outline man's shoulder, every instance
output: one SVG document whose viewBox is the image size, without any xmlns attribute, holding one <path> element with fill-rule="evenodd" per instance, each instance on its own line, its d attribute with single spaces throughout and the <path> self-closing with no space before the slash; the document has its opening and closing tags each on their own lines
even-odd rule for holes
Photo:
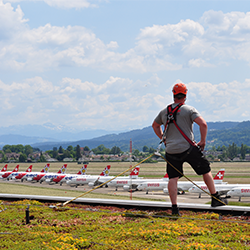
<svg viewBox="0 0 250 250">
<path fill-rule="evenodd" d="M 160 111 L 160 114 L 166 114 L 167 111 L 168 113 L 168 108 L 170 105 L 173 109 L 174 108 L 180 104 L 178 103 L 171 103 L 169 104 Z M 197 111 L 196 108 L 195 108 L 192 106 L 186 104 L 182 104 L 180 107 L 180 109 L 183 109 L 187 111 Z"/>
<path fill-rule="evenodd" d="M 184 105 L 180 108 L 182 108 L 181 111 L 183 111 L 185 115 L 188 115 L 192 117 L 192 121 L 193 120 L 198 117 L 200 116 L 200 114 L 198 110 L 194 107 L 189 105 Z"/>
<path fill-rule="evenodd" d="M 187 104 L 183 104 L 183 107 L 190 108 L 195 108 L 192 106 Z"/>
<path fill-rule="evenodd" d="M 196 108 L 190 105 L 185 104 L 180 107 L 187 110 L 196 110 Z"/>
</svg>

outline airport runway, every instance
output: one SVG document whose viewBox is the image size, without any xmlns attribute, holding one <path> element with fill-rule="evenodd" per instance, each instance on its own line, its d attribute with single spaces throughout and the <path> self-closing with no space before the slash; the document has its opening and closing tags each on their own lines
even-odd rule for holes
<svg viewBox="0 0 250 250">
<path fill-rule="evenodd" d="M 124 196 L 128 198 L 133 200 L 139 198 L 147 198 L 153 200 L 163 200 L 167 202 L 170 202 L 169 196 L 161 191 L 153 191 L 148 193 L 147 195 L 145 191 L 138 191 L 132 192 L 124 191 L 123 188 L 119 188 L 116 192 L 114 187 L 102 187 L 92 191 L 93 193 L 104 194 L 115 196 L 119 199 L 119 196 Z M 64 190 L 79 191 L 83 193 L 93 189 L 87 185 L 76 187 L 71 187 L 64 183 L 61 187 L 59 184 L 50 184 L 43 182 L 42 184 L 38 183 L 23 182 L 13 181 L 0 180 L 0 183 L 18 184 L 20 185 L 39 187 L 57 189 Z M 195 194 L 186 192 L 185 194 L 178 195 L 178 203 L 188 203 L 201 204 L 205 204 L 211 201 L 211 198 L 205 193 L 201 195 L 201 198 L 198 198 L 199 194 Z M 242 197 L 240 202 L 246 203 L 250 203 L 250 197 Z M 237 197 L 233 198 L 230 198 L 229 201 L 238 201 Z"/>
</svg>

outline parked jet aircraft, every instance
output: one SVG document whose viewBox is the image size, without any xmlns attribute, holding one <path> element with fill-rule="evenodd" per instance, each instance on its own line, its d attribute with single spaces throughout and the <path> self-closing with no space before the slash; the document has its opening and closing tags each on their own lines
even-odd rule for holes
<svg viewBox="0 0 250 250">
<path fill-rule="evenodd" d="M 24 180 L 23 177 L 32 171 L 32 165 L 30 165 L 25 172 L 17 172 L 19 173 L 15 176 L 12 176 L 12 180 L 19 180 L 23 181 Z"/>
<path fill-rule="evenodd" d="M 103 172 L 98 178 L 97 177 L 95 181 L 91 181 L 87 184 L 91 187 L 98 186 L 107 181 L 115 177 L 116 176 L 109 176 L 110 171 L 110 167 L 112 166 L 108 165 L 107 168 L 109 169 L 106 169 L 105 174 Z M 105 187 L 108 187 L 106 183 Z"/>
<path fill-rule="evenodd" d="M 228 198 L 233 197 L 239 197 L 239 201 L 241 201 L 241 197 L 250 197 L 250 184 L 247 186 L 241 186 L 240 183 L 238 187 L 236 187 L 232 188 L 227 194 L 227 196 Z"/>
<path fill-rule="evenodd" d="M 7 171 L 7 168 L 8 164 L 6 164 L 2 169 L 0 172 L 0 179 L 2 179 L 2 175 Z"/>
<path fill-rule="evenodd" d="M 17 165 L 14 169 L 13 171 L 6 171 L 2 176 L 3 179 L 7 179 L 8 180 L 14 176 L 18 174 L 19 173 L 17 173 L 19 169 L 19 165 Z"/>
<path fill-rule="evenodd" d="M 140 166 L 136 166 L 130 174 L 129 176 L 118 177 L 116 178 L 114 177 L 116 176 L 101 176 L 97 178 L 94 182 L 92 181 L 87 184 L 91 187 L 100 185 L 105 182 L 111 179 L 115 178 L 114 180 L 111 181 L 111 182 L 118 179 L 120 180 L 117 182 L 121 182 L 121 183 L 117 185 L 123 184 L 122 185 L 125 190 L 130 190 L 131 188 L 136 189 L 137 183 L 138 182 L 142 179 L 138 177 Z M 104 186 L 108 187 L 109 182 Z M 127 188 L 126 186 L 126 183 L 129 184 Z M 133 186 L 133 187 L 131 186 L 132 184 Z M 125 186 L 124 184 L 125 182 Z"/>
<path fill-rule="evenodd" d="M 34 172 L 28 173 L 21 178 L 21 182 L 22 181 L 26 180 L 32 182 L 34 179 L 35 178 L 40 174 L 44 174 L 49 172 L 50 163 L 49 165 L 49 163 L 45 165 L 45 167 L 40 171 L 42 172 Z"/>
<path fill-rule="evenodd" d="M 44 180 L 45 181 L 46 178 L 45 178 L 47 174 L 48 176 L 49 172 L 41 172 L 37 174 L 32 177 L 27 179 L 29 181 L 36 182 L 40 182 L 41 184 Z M 67 166 L 67 165 L 68 164 L 64 164 L 58 172 L 59 173 L 52 173 L 52 175 L 61 174 L 63 170 L 64 173 Z M 66 165 L 66 167 L 64 166 Z"/>
<path fill-rule="evenodd" d="M 93 183 L 94 186 L 95 181 L 96 181 L 100 179 L 100 181 L 103 180 L 99 178 L 102 178 L 107 177 L 109 174 L 111 166 L 109 164 L 102 172 L 99 176 L 97 175 L 91 175 L 77 176 L 76 178 L 72 178 L 71 180 L 66 181 L 67 185 L 78 187 L 78 186 L 86 184 Z M 108 177 L 111 178 L 113 177 Z"/>
<path fill-rule="evenodd" d="M 139 190 L 146 191 L 147 195 L 148 193 L 148 191 L 159 190 L 163 190 L 164 193 L 168 193 L 168 182 L 160 180 L 161 181 L 149 181 L 145 179 L 145 182 L 143 182 L 136 188 Z M 178 181 L 178 191 L 182 193 L 182 194 L 191 187 L 193 186 L 192 182 L 186 181 Z M 221 169 L 215 176 L 214 178 L 214 182 L 217 183 L 222 183 L 224 175 L 225 169 Z M 195 183 L 198 185 L 206 184 L 203 182 L 205 181 L 196 181 Z"/>
<path fill-rule="evenodd" d="M 128 181 L 131 182 L 133 178 L 134 179 L 138 179 L 139 172 L 140 170 L 140 166 L 138 166 L 134 168 L 128 176 L 122 176 L 118 177 L 111 181 L 106 185 L 109 187 L 115 187 L 117 192 L 118 187 L 123 187 L 123 186 L 128 184 Z M 141 179 L 140 177 L 139 179 Z"/>
<path fill-rule="evenodd" d="M 34 181 L 35 179 L 38 183 L 38 180 L 41 184 L 43 181 L 49 182 L 51 182 L 49 181 L 55 178 L 60 174 L 65 174 L 67 166 L 67 164 L 64 164 L 61 168 L 57 173 L 46 173 L 40 174 L 35 177 L 34 176 Z"/>
<path fill-rule="evenodd" d="M 132 190 L 136 191 L 137 189 L 138 191 L 138 186 L 142 183 L 146 181 L 155 181 L 158 179 L 145 179 L 138 177 L 140 167 L 139 166 L 134 169 L 134 170 L 136 173 L 136 178 L 131 177 L 131 173 L 129 176 L 123 177 L 118 177 L 115 179 L 109 182 L 108 185 L 110 187 L 116 187 L 116 192 L 118 188 L 119 187 L 123 187 L 123 189 L 127 191 Z M 161 181 L 166 182 L 168 181 L 168 178 L 167 173 L 161 180 Z M 133 170 L 132 173 L 133 175 Z"/>
<path fill-rule="evenodd" d="M 178 190 L 182 192 L 184 192 L 188 190 L 193 186 L 192 182 L 188 181 L 178 181 Z M 214 179 L 214 183 L 217 184 L 222 184 L 223 182 L 224 175 L 225 173 L 225 169 L 220 169 L 216 175 L 215 175 Z M 198 185 L 205 185 L 204 181 L 195 181 L 194 183 Z"/>
<path fill-rule="evenodd" d="M 224 183 L 226 184 L 215 184 L 215 187 L 218 192 L 223 195 L 224 194 L 228 194 L 228 192 L 235 188 L 246 188 L 246 189 L 250 188 L 250 184 L 230 184 Z M 201 191 L 198 187 L 194 186 L 191 188 L 189 190 L 190 193 L 197 193 L 199 194 L 199 198 L 201 197 L 201 193 L 203 193 L 202 189 L 203 190 L 209 192 L 208 187 L 205 185 L 201 185 L 200 187 L 202 190 Z"/>
<path fill-rule="evenodd" d="M 149 191 L 158 190 L 164 190 L 162 189 L 167 188 L 168 184 L 168 180 L 162 181 L 164 180 L 155 181 L 153 180 L 149 181 L 145 179 L 144 182 L 140 183 L 137 188 L 140 191 L 146 191 L 146 193 L 147 195 Z"/>
<path fill-rule="evenodd" d="M 87 165 L 84 165 L 77 174 L 58 174 L 56 178 L 50 179 L 46 179 L 46 182 L 49 182 L 50 184 L 55 183 L 59 183 L 61 185 L 65 182 L 74 178 L 80 177 L 78 176 L 81 175 L 86 175 L 86 173 Z"/>
</svg>

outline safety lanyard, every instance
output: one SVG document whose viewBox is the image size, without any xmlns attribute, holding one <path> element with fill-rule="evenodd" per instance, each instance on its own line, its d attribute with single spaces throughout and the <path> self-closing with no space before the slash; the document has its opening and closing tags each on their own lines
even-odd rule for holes
<svg viewBox="0 0 250 250">
<path fill-rule="evenodd" d="M 176 115 L 178 110 L 183 104 L 184 103 L 180 103 L 173 109 L 172 110 L 172 105 L 169 105 L 167 108 L 167 121 L 165 126 L 165 130 L 164 134 L 166 133 L 168 125 L 173 122 L 176 127 L 182 135 L 192 146 L 196 146 L 196 144 L 192 141 L 190 139 L 181 129 L 177 124 L 176 121 Z"/>
</svg>

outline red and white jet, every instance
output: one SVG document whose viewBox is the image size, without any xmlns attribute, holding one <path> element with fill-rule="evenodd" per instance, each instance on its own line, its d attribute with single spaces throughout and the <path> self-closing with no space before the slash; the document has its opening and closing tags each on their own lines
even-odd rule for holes
<svg viewBox="0 0 250 250">
<path fill-rule="evenodd" d="M 231 184 L 224 183 L 220 184 L 215 184 L 216 191 L 218 191 L 221 195 L 226 194 L 227 196 L 231 196 L 235 193 L 236 194 L 239 190 L 243 189 L 245 193 L 247 193 L 246 190 L 250 188 L 250 184 Z M 209 192 L 208 187 L 205 185 L 200 185 L 202 186 L 198 186 L 202 189 L 201 191 L 198 187 L 194 186 L 191 188 L 189 190 L 190 193 L 198 193 L 200 199 L 201 195 L 203 192 L 202 190 Z M 237 192 L 233 191 L 234 192 L 230 192 L 233 190 L 237 190 Z"/>
<path fill-rule="evenodd" d="M 178 190 L 184 192 L 188 190 L 192 187 L 193 187 L 193 184 L 189 181 L 178 181 Z M 220 169 L 216 175 L 214 177 L 214 183 L 217 184 L 222 184 L 223 182 L 224 175 L 225 173 L 225 169 Z M 198 185 L 205 185 L 204 181 L 195 181 L 194 183 Z"/>
<path fill-rule="evenodd" d="M 147 195 L 149 191 L 158 190 L 162 190 L 167 187 L 169 179 L 167 172 L 164 177 L 161 179 L 144 179 L 144 181 L 138 185 L 137 189 L 140 191 L 146 191 L 146 193 Z"/>
<path fill-rule="evenodd" d="M 39 172 L 32 172 L 28 173 L 21 178 L 21 181 L 26 180 L 31 182 L 34 181 L 34 177 L 35 178 L 40 174 L 44 174 L 49 172 L 49 170 L 50 164 L 48 164 L 50 163 L 46 164 L 44 168 Z"/>
<path fill-rule="evenodd" d="M 147 181 L 145 178 L 145 182 L 141 183 L 138 187 L 138 190 L 146 191 L 147 194 L 150 191 L 163 190 L 164 193 L 168 193 L 168 181 Z M 177 186 L 178 187 L 178 191 L 183 193 L 193 186 L 192 182 L 186 181 L 178 181 Z M 222 183 L 224 175 L 225 169 L 222 169 L 215 175 L 214 179 L 215 183 Z M 199 185 L 205 184 L 204 181 L 195 181 L 196 184 Z"/>
<path fill-rule="evenodd" d="M 12 176 L 12 179 L 15 180 L 21 180 L 23 182 L 25 176 L 32 171 L 32 165 L 30 165 L 25 172 L 17 172 L 19 173 L 15 176 Z"/>
<path fill-rule="evenodd" d="M 118 177 L 108 183 L 108 187 L 115 187 L 117 192 L 118 188 L 119 187 L 123 187 L 123 189 L 127 191 L 133 189 L 133 190 L 137 190 L 138 185 L 144 181 L 146 180 L 137 176 L 139 176 L 139 174 L 140 166 L 136 166 L 130 174 L 131 175 L 127 176 Z"/>
<path fill-rule="evenodd" d="M 4 179 L 10 180 L 8 179 L 12 178 L 12 176 L 15 176 L 19 173 L 17 173 L 19 170 L 19 165 L 18 165 L 12 170 L 14 171 L 6 171 L 2 176 L 3 180 Z"/>
<path fill-rule="evenodd" d="M 0 172 L 0 179 L 2 179 L 2 175 L 7 171 L 7 168 L 8 164 L 6 164 L 2 169 Z"/>
<path fill-rule="evenodd" d="M 34 177 L 33 180 L 41 183 L 44 181 L 49 182 L 53 179 L 57 177 L 60 174 L 65 174 L 67 166 L 67 164 L 64 164 L 61 168 L 57 173 L 41 173 Z"/>
<path fill-rule="evenodd" d="M 111 166 L 109 164 L 108 167 L 107 165 L 103 171 L 102 171 L 100 175 L 90 175 L 78 176 L 70 180 L 66 181 L 67 185 L 73 186 L 77 187 L 81 185 L 88 184 L 91 186 L 93 186 L 97 184 L 97 181 L 101 181 L 99 182 L 102 183 L 106 181 L 107 179 L 105 178 L 111 179 L 112 177 L 113 176 L 109 176 L 109 174 Z"/>
<path fill-rule="evenodd" d="M 239 197 L 239 201 L 241 201 L 241 197 L 250 197 L 250 184 L 246 184 L 244 187 L 242 184 L 239 184 L 239 186 L 232 188 L 227 194 L 227 196 L 228 198 L 233 197 Z"/>
<path fill-rule="evenodd" d="M 65 181 L 65 183 L 70 180 L 74 178 L 80 177 L 78 176 L 81 175 L 86 175 L 87 165 L 84 165 L 79 171 L 77 174 L 58 174 L 57 177 L 56 177 L 52 179 L 47 181 L 47 180 L 46 178 L 46 182 L 53 183 L 59 183 L 61 186 Z"/>
</svg>

